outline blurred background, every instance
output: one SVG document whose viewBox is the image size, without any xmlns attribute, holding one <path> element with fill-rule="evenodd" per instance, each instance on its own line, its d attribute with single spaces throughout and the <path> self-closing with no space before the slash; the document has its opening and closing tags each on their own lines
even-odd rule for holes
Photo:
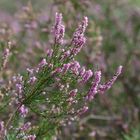
<svg viewBox="0 0 140 140">
<path fill-rule="evenodd" d="M 87 43 L 80 54 L 77 57 L 81 64 L 85 65 L 89 68 L 102 70 L 104 76 L 104 80 L 107 81 L 114 73 L 118 65 L 124 65 L 123 73 L 111 89 L 105 94 L 97 97 L 91 105 L 90 110 L 77 122 L 70 123 L 69 125 L 61 127 L 57 139 L 62 140 L 140 140 L 140 0 L 29 0 L 0 0 L 0 43 L 3 44 L 5 40 L 12 40 L 15 47 L 13 50 L 14 55 L 12 55 L 6 74 L 7 78 L 12 72 L 23 72 L 27 66 L 35 66 L 41 57 L 45 55 L 45 50 L 50 47 L 52 43 L 52 39 L 50 35 L 52 26 L 54 23 L 55 12 L 59 12 L 63 13 L 63 17 L 66 28 L 65 42 L 67 43 L 70 40 L 74 30 L 83 16 L 87 16 L 89 19 L 89 25 L 86 32 L 87 38 Z"/>
</svg>

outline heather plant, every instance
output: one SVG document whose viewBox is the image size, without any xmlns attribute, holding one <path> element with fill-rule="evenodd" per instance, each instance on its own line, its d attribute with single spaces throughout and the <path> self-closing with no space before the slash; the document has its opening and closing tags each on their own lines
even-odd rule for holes
<svg viewBox="0 0 140 140">
<path fill-rule="evenodd" d="M 139 57 L 140 59 L 139 34 L 140 24 L 139 20 L 140 14 L 139 5 L 133 1 L 125 0 L 120 0 L 116 1 L 114 0 L 100 1 L 96 0 L 78 1 L 71 0 L 64 3 L 60 0 L 56 0 L 59 4 L 58 3 L 59 10 L 63 11 L 63 13 L 71 13 L 71 24 L 65 17 L 65 21 L 69 26 L 67 27 L 71 28 L 71 25 L 75 25 L 75 19 L 81 17 L 84 13 L 90 17 L 90 25 L 88 29 L 88 47 L 84 47 L 80 54 L 78 55 L 77 59 L 88 67 L 92 67 L 91 63 L 95 66 L 98 65 L 98 68 L 101 69 L 105 79 L 108 79 L 114 68 L 121 62 L 125 67 L 124 74 L 107 94 L 105 94 L 99 98 L 96 98 L 96 102 L 92 102 L 92 105 L 90 106 L 90 110 L 85 116 L 85 118 L 80 120 L 78 124 L 73 124 L 68 128 L 64 127 L 62 137 L 61 135 L 62 140 L 64 136 L 67 137 L 67 135 L 71 136 L 71 132 L 75 132 L 74 138 L 89 139 L 94 137 L 96 139 L 114 139 L 122 137 L 122 131 L 126 133 L 131 132 L 131 127 L 135 127 L 136 123 L 139 123 L 140 117 L 140 106 L 139 102 L 140 98 L 140 87 L 139 89 L 140 78 L 139 74 L 140 68 Z M 90 136 L 93 131 L 94 135 Z"/>
<path fill-rule="evenodd" d="M 62 19 L 63 17 L 61 13 L 56 13 L 55 19 L 55 23 L 51 31 L 53 38 L 53 42 L 51 48 L 48 48 L 47 51 L 40 60 L 39 64 L 35 66 L 27 67 L 21 74 L 13 73 L 8 80 L 5 80 L 5 70 L 8 59 L 14 55 L 12 52 L 15 48 L 13 50 L 13 43 L 9 41 L 7 42 L 7 46 L 2 49 L 1 56 L 2 60 L 1 65 L 1 82 L 0 89 L 1 95 L 0 114 L 7 114 L 7 117 L 1 117 L 0 126 L 0 138 L 6 140 L 13 140 L 17 139 L 22 140 L 30 140 L 41 139 L 48 140 L 57 134 L 58 127 L 68 124 L 72 121 L 76 120 L 87 111 L 90 105 L 94 100 L 96 94 L 103 94 L 112 87 L 113 84 L 122 71 L 122 66 L 118 67 L 115 74 L 109 81 L 105 82 L 101 80 L 102 75 L 102 71 L 97 68 L 93 70 L 93 68 L 89 69 L 79 63 L 75 58 L 81 50 L 85 46 L 87 38 L 85 36 L 85 32 L 87 28 L 88 24 L 88 18 L 84 17 L 74 32 L 71 39 L 69 43 L 65 43 L 65 27 L 63 24 Z M 25 24 L 27 29 L 32 27 L 30 26 L 35 24 Z"/>
</svg>

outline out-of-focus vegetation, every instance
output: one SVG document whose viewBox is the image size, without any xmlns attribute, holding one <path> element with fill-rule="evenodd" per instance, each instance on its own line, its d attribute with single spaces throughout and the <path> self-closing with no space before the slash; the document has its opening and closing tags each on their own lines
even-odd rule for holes
<svg viewBox="0 0 140 140">
<path fill-rule="evenodd" d="M 140 132 L 139 134 L 140 130 L 139 127 L 135 127 L 137 128 L 133 128 L 129 134 L 124 134 L 124 140 L 139 140 L 140 136 Z"/>
</svg>

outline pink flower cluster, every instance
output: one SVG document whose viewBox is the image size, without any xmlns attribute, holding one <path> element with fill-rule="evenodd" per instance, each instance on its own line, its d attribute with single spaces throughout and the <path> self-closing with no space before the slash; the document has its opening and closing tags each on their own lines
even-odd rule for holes
<svg viewBox="0 0 140 140">
<path fill-rule="evenodd" d="M 63 40 L 65 31 L 65 27 L 62 23 L 62 14 L 60 13 L 56 13 L 55 22 L 55 24 L 53 28 L 53 32 L 55 37 L 55 43 L 61 45 L 63 44 Z"/>
<path fill-rule="evenodd" d="M 84 17 L 83 21 L 82 21 L 80 25 L 79 23 L 79 26 L 76 30 L 73 35 L 72 43 L 74 46 L 71 51 L 72 51 L 72 54 L 75 55 L 79 52 L 80 52 L 81 48 L 82 48 L 86 41 L 86 38 L 84 36 L 85 31 L 88 25 L 88 18 L 86 17 Z"/>
</svg>

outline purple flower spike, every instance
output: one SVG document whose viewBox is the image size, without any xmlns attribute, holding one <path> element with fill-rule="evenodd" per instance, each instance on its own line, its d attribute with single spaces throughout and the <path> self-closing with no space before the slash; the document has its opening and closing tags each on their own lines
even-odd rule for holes
<svg viewBox="0 0 140 140">
<path fill-rule="evenodd" d="M 54 24 L 53 30 L 55 38 L 55 43 L 61 45 L 63 44 L 63 40 L 65 31 L 65 27 L 62 23 L 62 14 L 60 13 L 56 13 L 55 22 L 55 26 Z"/>
<path fill-rule="evenodd" d="M 92 85 L 87 95 L 86 99 L 89 100 L 91 100 L 95 97 L 93 96 L 97 93 L 99 82 L 100 84 L 101 78 L 101 71 L 97 71 L 96 73 L 95 71 L 95 80 Z"/>
<path fill-rule="evenodd" d="M 116 73 L 113 77 L 113 78 L 108 81 L 107 83 L 99 85 L 98 90 L 99 93 L 104 93 L 105 92 L 112 87 L 112 86 L 120 74 L 121 74 L 122 70 L 123 67 L 121 66 L 119 66 Z"/>
<path fill-rule="evenodd" d="M 82 24 L 81 28 L 84 30 L 82 32 L 84 33 L 88 25 L 88 18 L 85 16 L 83 19 L 81 26 Z"/>
<path fill-rule="evenodd" d="M 88 18 L 86 17 L 84 17 L 82 21 L 79 25 L 74 34 L 74 36 L 76 36 L 80 34 L 84 34 L 86 29 L 88 25 Z"/>
<path fill-rule="evenodd" d="M 66 64 L 64 64 L 62 70 L 63 73 L 65 73 L 69 70 L 70 66 L 70 63 Z"/>
<path fill-rule="evenodd" d="M 88 25 L 88 18 L 86 17 L 85 16 L 82 22 L 81 22 L 73 35 L 72 44 L 74 45 L 74 49 L 73 47 L 71 51 L 73 55 L 77 55 L 77 53 L 81 50 L 84 45 L 86 41 L 86 38 L 84 36 L 85 31 Z"/>
<path fill-rule="evenodd" d="M 74 55 L 77 55 L 80 51 L 84 45 L 86 41 L 86 39 L 83 34 L 78 34 L 74 36 L 72 42 L 72 44 L 75 46 L 71 49 L 71 53 Z"/>
</svg>

